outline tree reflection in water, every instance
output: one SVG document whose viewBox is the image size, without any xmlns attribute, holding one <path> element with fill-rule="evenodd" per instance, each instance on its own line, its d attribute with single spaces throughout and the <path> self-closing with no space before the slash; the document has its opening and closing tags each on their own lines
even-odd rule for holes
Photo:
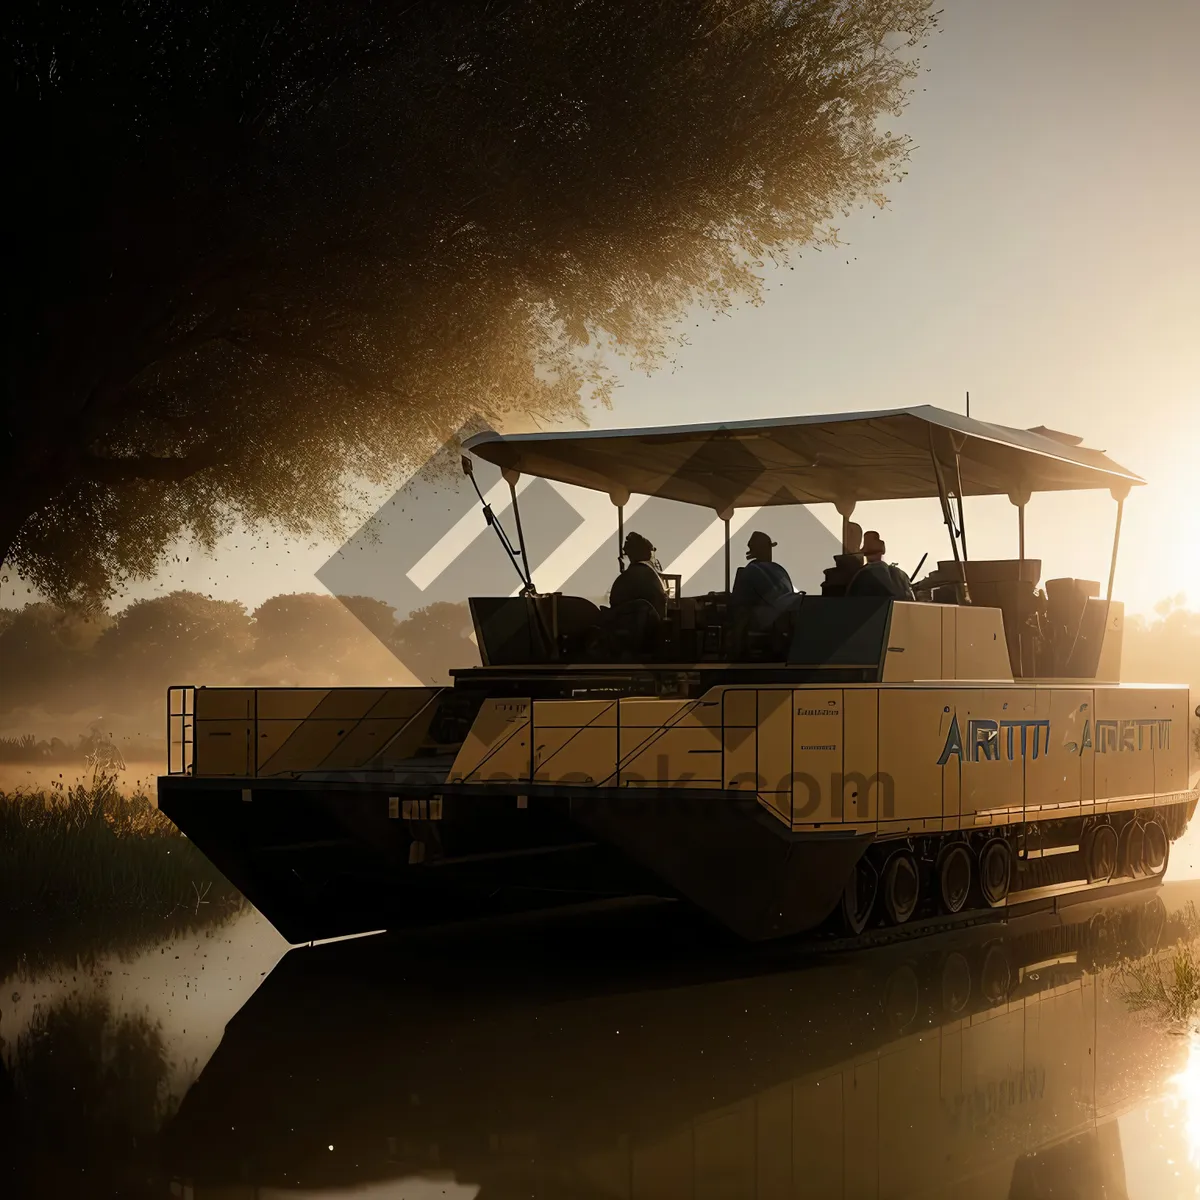
<svg viewBox="0 0 1200 1200">
<path fill-rule="evenodd" d="M 100 1196 L 109 1194 L 157 1196 L 147 1150 L 168 1109 L 166 1048 L 160 1030 L 139 1014 L 115 1014 L 104 996 L 72 996 L 37 1015 L 13 1047 L 7 1047 L 12 1131 L 15 1143 L 6 1167 L 19 1181 L 18 1195 L 36 1197 Z"/>
</svg>

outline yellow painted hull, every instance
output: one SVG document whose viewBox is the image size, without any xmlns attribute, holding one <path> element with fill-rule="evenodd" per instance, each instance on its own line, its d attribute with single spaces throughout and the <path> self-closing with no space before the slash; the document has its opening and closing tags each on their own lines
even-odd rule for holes
<svg viewBox="0 0 1200 1200">
<path fill-rule="evenodd" d="M 718 683 L 687 699 L 636 695 L 542 699 L 532 695 L 472 695 L 465 689 L 196 689 L 192 695 L 190 757 L 183 771 L 160 781 L 160 805 L 292 941 L 463 916 L 537 895 L 552 903 L 645 892 L 685 898 L 746 939 L 781 937 L 818 927 L 837 911 L 859 870 L 884 880 L 890 856 L 909 855 L 926 911 L 948 910 L 937 892 L 940 857 L 950 843 L 963 842 L 979 876 L 988 841 L 1003 841 L 1013 866 L 999 903 L 1161 873 L 1170 840 L 1183 833 L 1197 802 L 1189 787 L 1188 694 L 1180 687 L 1066 682 Z M 1111 826 L 1109 866 L 1098 880 L 1088 841 L 1100 826 Z M 1145 838 L 1157 839 L 1164 855 L 1149 869 L 1143 863 Z"/>
</svg>

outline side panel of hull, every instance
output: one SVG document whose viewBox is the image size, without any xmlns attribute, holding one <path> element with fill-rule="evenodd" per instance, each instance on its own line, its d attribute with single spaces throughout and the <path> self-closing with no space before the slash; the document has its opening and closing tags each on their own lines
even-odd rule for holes
<svg viewBox="0 0 1200 1200">
<path fill-rule="evenodd" d="M 757 940 L 800 932 L 818 926 L 837 905 L 851 871 L 870 843 L 870 837 L 841 837 L 819 840 L 789 833 L 752 798 L 703 798 L 682 789 L 652 793 L 641 791 L 613 801 L 571 800 L 571 818 L 597 838 L 618 848 L 743 938 Z"/>
<path fill-rule="evenodd" d="M 354 688 L 220 688 L 196 688 L 192 716 L 190 774 L 205 777 L 285 776 L 297 772 L 365 769 L 390 750 L 392 758 L 404 759 L 426 733 L 436 700 L 445 689 L 422 687 Z"/>
<path fill-rule="evenodd" d="M 756 794 L 764 810 L 793 830 L 828 830 L 831 825 L 884 835 L 925 834 L 1042 820 L 1091 816 L 1185 799 L 1188 771 L 1185 689 L 1062 685 L 901 684 L 851 687 L 719 687 L 693 700 L 490 700 L 451 770 L 450 782 L 557 784 L 570 791 L 592 788 L 713 789 Z"/>
<path fill-rule="evenodd" d="M 947 834 L 968 833 L 972 847 L 999 829 L 1022 854 L 1016 892 L 1058 887 L 1083 879 L 1083 820 L 1160 807 L 1169 836 L 1178 836 L 1196 806 L 1188 792 L 1187 697 L 1184 689 L 1112 686 L 913 683 L 881 686 L 717 687 L 693 699 L 550 700 L 489 698 L 470 712 L 444 759 L 428 753 L 450 744 L 429 718 L 454 693 L 425 689 L 355 689 L 258 695 L 251 716 L 219 715 L 215 707 L 236 705 L 240 689 L 197 696 L 197 727 L 207 720 L 216 745 L 229 722 L 268 744 L 245 780 L 165 779 L 160 787 L 160 806 L 293 941 L 458 917 L 515 906 L 629 894 L 681 895 L 746 939 L 778 937 L 814 928 L 833 912 L 858 861 L 869 851 L 874 871 L 906 837 L 929 874 Z M 380 762 L 376 745 L 409 743 L 425 753 L 404 761 L 425 764 L 411 784 L 380 768 L 370 780 L 358 764 Z M 263 779 L 263 767 L 317 762 L 321 777 Z M 200 750 L 196 764 L 217 763 L 218 750 Z"/>
<path fill-rule="evenodd" d="M 160 781 L 159 806 L 292 944 L 374 930 L 424 926 L 510 912 L 624 896 L 664 894 L 663 884 L 640 873 L 609 847 L 589 841 L 570 820 L 563 801 L 533 800 L 524 810 L 515 810 L 511 795 L 452 797 L 440 802 L 438 820 L 403 820 L 385 785 L 352 788 L 291 782 L 174 780 Z M 428 813 L 432 801 L 420 801 Z"/>
</svg>

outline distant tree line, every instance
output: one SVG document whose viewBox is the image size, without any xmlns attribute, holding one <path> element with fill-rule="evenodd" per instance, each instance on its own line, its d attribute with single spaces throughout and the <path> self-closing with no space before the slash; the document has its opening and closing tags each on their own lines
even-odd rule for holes
<svg viewBox="0 0 1200 1200">
<path fill-rule="evenodd" d="M 397 620 L 394 609 L 376 599 L 303 593 L 272 596 L 251 612 L 240 602 L 211 599 L 196 592 L 177 591 L 158 598 L 137 601 L 115 613 L 102 608 L 71 608 L 40 602 L 0 613 L 0 728 L 11 734 L 0 748 L 0 758 L 82 758 L 99 733 L 119 744 L 131 735 L 159 735 L 164 722 L 166 687 L 179 683 L 296 686 L 379 685 L 448 682 L 450 667 L 478 664 L 467 605 L 439 602 Z"/>
<path fill-rule="evenodd" d="M 310 593 L 275 595 L 252 611 L 236 601 L 214 600 L 192 591 L 177 591 L 158 598 L 134 602 L 114 614 L 103 608 L 71 608 L 38 601 L 18 610 L 0 610 L 0 729 L 9 735 L 0 742 L 0 758 L 81 759 L 107 736 L 121 749 L 121 734 L 160 739 L 164 721 L 166 687 L 174 683 L 239 684 L 267 686 L 356 686 L 446 683 L 451 668 L 479 663 L 466 604 L 436 603 L 398 619 L 392 606 L 365 596 L 337 597 Z M 1200 613 L 1186 608 L 1182 596 L 1161 602 L 1152 618 L 1131 617 L 1125 635 L 1123 677 L 1128 681 L 1187 683 L 1200 701 Z"/>
<path fill-rule="evenodd" d="M 1183 594 L 1161 601 L 1156 607 L 1154 618 L 1132 617 L 1126 627 L 1122 678 L 1130 682 L 1158 682 L 1185 683 L 1190 685 L 1192 710 L 1200 699 L 1200 612 L 1186 608 L 1186 598 Z M 1200 755 L 1200 725 L 1191 715 L 1193 744 L 1196 755 Z M 1193 766 L 1200 766 L 1200 761 L 1194 761 Z"/>
</svg>

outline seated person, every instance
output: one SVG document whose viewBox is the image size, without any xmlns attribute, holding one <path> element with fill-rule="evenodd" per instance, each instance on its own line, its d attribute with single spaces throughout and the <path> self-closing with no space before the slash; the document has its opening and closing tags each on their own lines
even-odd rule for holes
<svg viewBox="0 0 1200 1200">
<path fill-rule="evenodd" d="M 892 564 L 884 563 L 883 558 L 887 547 L 877 531 L 868 531 L 864 536 L 862 552 L 866 560 L 850 582 L 846 594 L 852 596 L 873 596 L 904 600 L 915 600 L 910 579 L 903 570 Z"/>
<path fill-rule="evenodd" d="M 750 536 L 746 553 L 747 565 L 738 569 L 731 597 L 731 604 L 736 607 L 754 608 L 763 605 L 774 607 L 782 600 L 794 595 L 794 589 L 786 569 L 780 564 L 773 561 L 772 549 L 778 544 L 761 531 L 755 531 Z"/>
<path fill-rule="evenodd" d="M 747 565 L 738 569 L 730 599 L 730 604 L 734 620 L 735 635 L 740 643 L 747 631 L 762 632 L 769 631 L 783 612 L 787 610 L 795 594 L 789 575 L 783 566 L 773 561 L 772 551 L 776 543 L 761 531 L 755 531 L 750 536 L 746 553 Z"/>
<path fill-rule="evenodd" d="M 614 612 L 636 601 L 644 601 L 650 604 L 660 619 L 665 618 L 667 603 L 667 591 L 661 576 L 651 561 L 656 549 L 648 539 L 635 532 L 630 532 L 625 539 L 622 551 L 629 561 L 629 566 L 618 575 L 610 588 L 609 601 L 610 607 Z"/>
</svg>

